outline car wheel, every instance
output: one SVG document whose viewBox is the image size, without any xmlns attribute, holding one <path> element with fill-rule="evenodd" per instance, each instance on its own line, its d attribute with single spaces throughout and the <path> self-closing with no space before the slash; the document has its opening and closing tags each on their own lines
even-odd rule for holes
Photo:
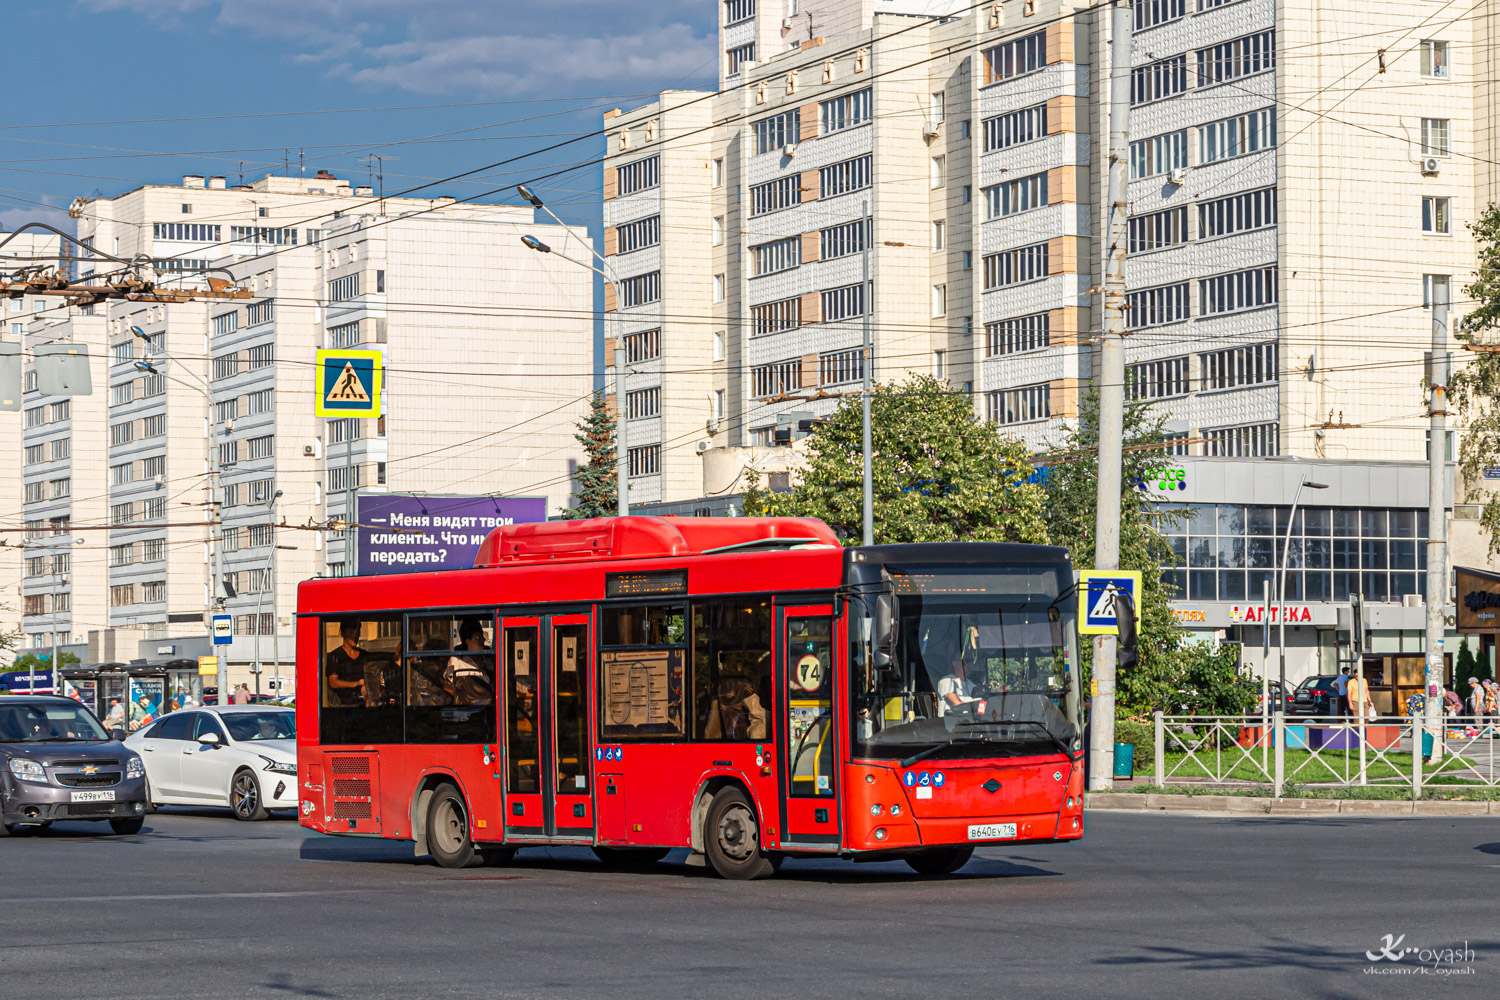
<svg viewBox="0 0 1500 1000">
<path fill-rule="evenodd" d="M 111 819 L 109 823 L 114 833 L 120 835 L 132 835 L 140 832 L 144 824 L 144 819 L 140 817 Z"/>
<path fill-rule="evenodd" d="M 598 859 L 609 867 L 623 869 L 643 868 L 661 861 L 669 852 L 670 848 L 618 848 L 597 846 L 592 849 Z"/>
<path fill-rule="evenodd" d="M 444 785 L 433 794 L 428 807 L 426 834 L 429 852 L 441 868 L 465 868 L 480 865 L 485 860 L 471 840 L 467 810 L 462 796 L 452 785 Z"/>
<path fill-rule="evenodd" d="M 707 812 L 703 837 L 706 857 L 713 868 L 721 877 L 733 880 L 748 880 L 768 877 L 775 873 L 776 867 L 761 847 L 758 820 L 754 807 L 743 791 L 735 787 L 725 787 L 715 795 Z"/>
<path fill-rule="evenodd" d="M 930 875 L 950 874 L 957 871 L 971 859 L 974 849 L 971 845 L 928 850 L 905 857 L 906 863 L 919 874 Z"/>
<path fill-rule="evenodd" d="M 243 821 L 259 821 L 267 818 L 268 813 L 263 804 L 259 783 L 255 775 L 249 770 L 240 770 L 232 778 L 230 793 L 230 804 L 236 819 Z"/>
<path fill-rule="evenodd" d="M 158 804 L 153 799 L 151 788 L 148 779 L 144 783 L 145 798 L 146 800 L 145 810 L 148 815 L 156 812 Z"/>
</svg>

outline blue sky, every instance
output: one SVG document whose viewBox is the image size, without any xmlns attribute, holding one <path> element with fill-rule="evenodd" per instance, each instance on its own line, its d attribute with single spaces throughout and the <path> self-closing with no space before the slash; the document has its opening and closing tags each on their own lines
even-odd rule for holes
<svg viewBox="0 0 1500 1000">
<path fill-rule="evenodd" d="M 387 194 L 534 150 L 598 128 L 604 109 L 641 104 L 659 89 L 712 86 L 716 68 L 716 0 L 656 0 L 620 5 L 581 0 L 175 0 L 50 0 L 41 4 L 7 4 L 6 99 L 0 106 L 0 229 L 35 220 L 53 221 L 74 195 L 117 194 L 143 183 L 175 183 L 187 172 L 252 180 L 302 159 L 309 174 L 321 168 L 363 183 L 369 172 L 359 159 L 381 154 Z M 420 192 L 465 197 L 598 157 L 603 141 L 593 138 L 498 169 Z M 591 165 L 540 185 L 540 193 L 568 221 L 594 221 L 599 215 L 598 167 Z M 515 201 L 509 193 L 481 199 Z M 143 119 L 186 120 L 99 124 Z"/>
</svg>

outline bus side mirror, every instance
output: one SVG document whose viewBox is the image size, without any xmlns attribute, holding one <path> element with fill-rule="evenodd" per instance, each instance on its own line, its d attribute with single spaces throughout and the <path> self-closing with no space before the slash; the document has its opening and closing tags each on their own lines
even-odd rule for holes
<svg viewBox="0 0 1500 1000">
<path fill-rule="evenodd" d="M 1117 671 L 1123 671 L 1135 668 L 1139 665 L 1138 636 L 1136 609 L 1129 597 L 1123 593 L 1116 593 L 1114 601 L 1115 613 L 1118 630 L 1117 653 Z"/>
<path fill-rule="evenodd" d="M 892 670 L 898 639 L 898 621 L 895 612 L 895 597 L 889 593 L 879 593 L 874 600 L 873 641 L 873 657 L 875 668 L 882 670 Z"/>
</svg>

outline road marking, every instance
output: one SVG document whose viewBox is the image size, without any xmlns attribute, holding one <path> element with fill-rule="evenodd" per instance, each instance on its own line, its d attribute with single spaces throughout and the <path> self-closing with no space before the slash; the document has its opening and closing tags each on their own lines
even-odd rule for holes
<svg viewBox="0 0 1500 1000">
<path fill-rule="evenodd" d="M 368 893 L 383 891 L 376 889 L 334 889 L 330 890 L 196 893 L 115 895 L 18 898 L 0 897 L 0 906 L 11 904 L 135 901 L 167 901 L 211 899 L 264 898 L 319 896 L 341 894 Z"/>
</svg>

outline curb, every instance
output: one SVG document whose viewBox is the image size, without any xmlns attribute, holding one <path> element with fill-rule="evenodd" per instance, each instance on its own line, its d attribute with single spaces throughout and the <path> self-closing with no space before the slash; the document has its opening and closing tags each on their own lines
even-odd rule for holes
<svg viewBox="0 0 1500 1000">
<path fill-rule="evenodd" d="M 1086 793 L 1084 805 L 1087 810 L 1140 812 L 1155 811 L 1320 817 L 1336 815 L 1383 816 L 1476 816 L 1500 815 L 1500 802 L 1435 800 L 1301 799 L 1277 799 L 1248 796 L 1200 796 L 1163 793 Z"/>
</svg>

